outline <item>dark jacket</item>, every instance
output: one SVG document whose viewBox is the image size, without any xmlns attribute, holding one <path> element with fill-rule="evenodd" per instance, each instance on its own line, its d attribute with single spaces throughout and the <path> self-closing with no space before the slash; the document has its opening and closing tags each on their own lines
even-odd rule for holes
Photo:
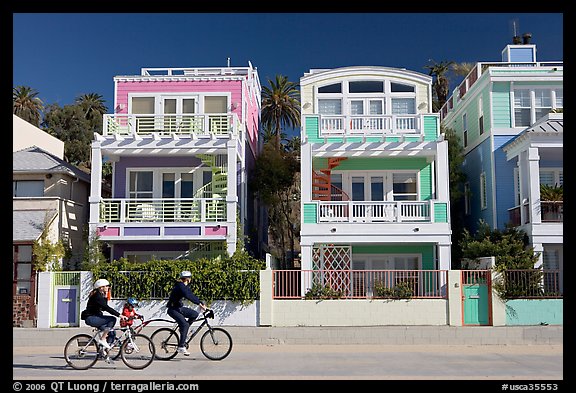
<svg viewBox="0 0 576 393">
<path fill-rule="evenodd" d="M 91 295 L 88 300 L 86 310 L 86 316 L 102 316 L 104 311 L 106 311 L 114 316 L 119 317 L 120 313 L 114 309 L 107 305 L 107 298 L 102 295 L 99 290 L 97 291 Z"/>
<path fill-rule="evenodd" d="M 179 308 L 183 306 L 183 300 L 184 298 L 189 300 L 195 304 L 199 305 L 201 302 L 199 298 L 192 292 L 190 288 L 181 281 L 180 281 L 175 284 L 172 290 L 168 300 L 167 307 L 171 309 Z"/>
</svg>

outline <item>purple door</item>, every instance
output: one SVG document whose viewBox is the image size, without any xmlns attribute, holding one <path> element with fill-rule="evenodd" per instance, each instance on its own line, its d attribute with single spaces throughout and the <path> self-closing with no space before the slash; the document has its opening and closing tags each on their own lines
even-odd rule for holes
<svg viewBox="0 0 576 393">
<path fill-rule="evenodd" d="M 77 305 L 76 296 L 77 292 L 77 288 L 61 288 L 57 289 L 57 298 L 58 300 L 56 314 L 57 315 L 56 322 L 58 324 L 75 324 L 76 322 Z"/>
</svg>

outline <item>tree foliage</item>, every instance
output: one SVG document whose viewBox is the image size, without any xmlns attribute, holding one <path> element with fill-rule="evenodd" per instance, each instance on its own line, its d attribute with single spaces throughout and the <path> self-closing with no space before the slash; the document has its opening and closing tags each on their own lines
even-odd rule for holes
<svg viewBox="0 0 576 393">
<path fill-rule="evenodd" d="M 14 114 L 37 127 L 40 126 L 44 104 L 38 96 L 38 91 L 27 86 L 18 86 L 13 88 L 13 114 Z"/>
<path fill-rule="evenodd" d="M 501 272 L 510 269 L 533 269 L 539 258 L 539 253 L 535 253 L 533 247 L 528 247 L 528 238 L 525 232 L 515 227 L 507 227 L 505 230 L 493 229 L 485 222 L 481 220 L 478 229 L 475 234 L 471 234 L 466 228 L 463 232 L 463 237 L 460 243 L 464 258 L 475 259 L 481 257 L 488 257 L 492 256 L 496 257 L 495 265 L 495 269 Z"/>
<path fill-rule="evenodd" d="M 275 245 L 279 248 L 280 260 L 285 263 L 288 249 L 294 250 L 294 243 L 299 234 L 299 202 L 300 194 L 298 176 L 300 166 L 297 158 L 297 152 L 277 149 L 274 143 L 267 143 L 256 160 L 254 175 L 251 182 L 251 186 L 267 208 L 269 221 L 269 232 Z"/>
<path fill-rule="evenodd" d="M 269 86 L 262 87 L 262 96 L 261 117 L 264 128 L 270 130 L 276 137 L 276 148 L 280 148 L 282 136 L 282 129 L 285 127 L 295 128 L 300 126 L 300 103 L 299 99 L 300 95 L 297 84 L 288 80 L 286 76 L 280 75 L 276 75 L 275 80 L 268 79 Z"/>
<path fill-rule="evenodd" d="M 449 94 L 450 82 L 448 74 L 452 67 L 455 61 L 447 61 L 435 62 L 434 60 L 430 60 L 432 64 L 425 66 L 429 71 L 429 75 L 433 77 L 433 88 L 434 92 L 433 109 L 434 112 L 438 112 L 447 100 Z"/>
<path fill-rule="evenodd" d="M 112 290 L 117 293 L 128 288 L 130 292 L 122 294 L 140 299 L 150 299 L 153 289 L 159 293 L 168 294 L 182 270 L 188 270 L 192 273 L 191 290 L 201 299 L 209 303 L 215 300 L 225 300 L 238 301 L 244 304 L 248 304 L 259 298 L 259 271 L 265 267 L 265 262 L 252 257 L 245 252 L 237 252 L 232 257 L 225 256 L 211 259 L 203 258 L 195 260 L 152 260 L 144 262 L 130 262 L 125 258 L 109 263 L 92 265 L 91 269 L 94 279 L 107 278 L 112 284 Z M 129 274 L 123 272 L 142 272 Z"/>
</svg>

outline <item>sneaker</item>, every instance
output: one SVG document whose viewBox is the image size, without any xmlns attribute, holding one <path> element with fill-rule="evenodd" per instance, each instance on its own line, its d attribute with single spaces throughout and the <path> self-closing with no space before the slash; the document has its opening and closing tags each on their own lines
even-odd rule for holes
<svg viewBox="0 0 576 393">
<path fill-rule="evenodd" d="M 100 339 L 96 341 L 98 342 L 97 343 L 103 347 L 103 348 L 107 350 L 111 349 L 111 346 L 105 341 Z"/>
<path fill-rule="evenodd" d="M 186 356 L 188 356 L 191 354 L 187 351 L 186 347 L 178 347 L 177 350 L 177 352 Z"/>
<path fill-rule="evenodd" d="M 105 362 L 108 364 L 109 364 L 113 365 L 114 363 L 114 362 L 110 357 L 106 356 L 105 358 Z"/>
<path fill-rule="evenodd" d="M 128 343 L 126 347 L 128 350 L 132 350 L 134 349 L 134 345 L 132 343 Z"/>
</svg>

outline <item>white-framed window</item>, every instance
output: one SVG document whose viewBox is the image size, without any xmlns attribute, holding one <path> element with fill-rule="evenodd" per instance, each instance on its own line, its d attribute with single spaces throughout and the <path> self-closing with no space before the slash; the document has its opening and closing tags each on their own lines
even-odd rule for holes
<svg viewBox="0 0 576 393">
<path fill-rule="evenodd" d="M 397 171 L 332 171 L 331 176 L 332 185 L 341 189 L 354 201 L 398 201 L 419 200 L 419 177 L 417 171 L 407 170 Z"/>
<path fill-rule="evenodd" d="M 354 79 L 317 87 L 317 112 L 322 115 L 374 115 L 395 114 L 399 115 L 416 114 L 416 89 L 414 85 L 383 79 Z"/>
<path fill-rule="evenodd" d="M 527 127 L 531 125 L 554 109 L 559 109 L 563 108 L 563 88 L 522 87 L 515 87 L 512 92 L 513 98 L 513 105 L 514 127 Z"/>
<path fill-rule="evenodd" d="M 321 115 L 342 115 L 342 99 L 318 99 L 318 113 Z"/>
<path fill-rule="evenodd" d="M 487 192 L 486 175 L 483 171 L 480 175 L 480 206 L 482 210 L 486 209 L 487 207 Z"/>
<path fill-rule="evenodd" d="M 172 198 L 194 198 L 198 190 L 212 181 L 212 172 L 210 168 L 206 167 L 197 167 L 195 168 L 179 168 L 175 169 L 161 168 L 129 168 L 127 171 L 127 176 L 129 180 L 127 187 L 127 194 L 129 199 Z M 198 197 L 208 197 L 206 195 Z"/>
<path fill-rule="evenodd" d="M 540 180 L 540 184 L 544 184 L 550 186 L 563 186 L 563 168 L 540 168 L 539 173 Z"/>
<path fill-rule="evenodd" d="M 44 197 L 44 180 L 14 180 L 13 183 L 13 197 Z"/>
</svg>

